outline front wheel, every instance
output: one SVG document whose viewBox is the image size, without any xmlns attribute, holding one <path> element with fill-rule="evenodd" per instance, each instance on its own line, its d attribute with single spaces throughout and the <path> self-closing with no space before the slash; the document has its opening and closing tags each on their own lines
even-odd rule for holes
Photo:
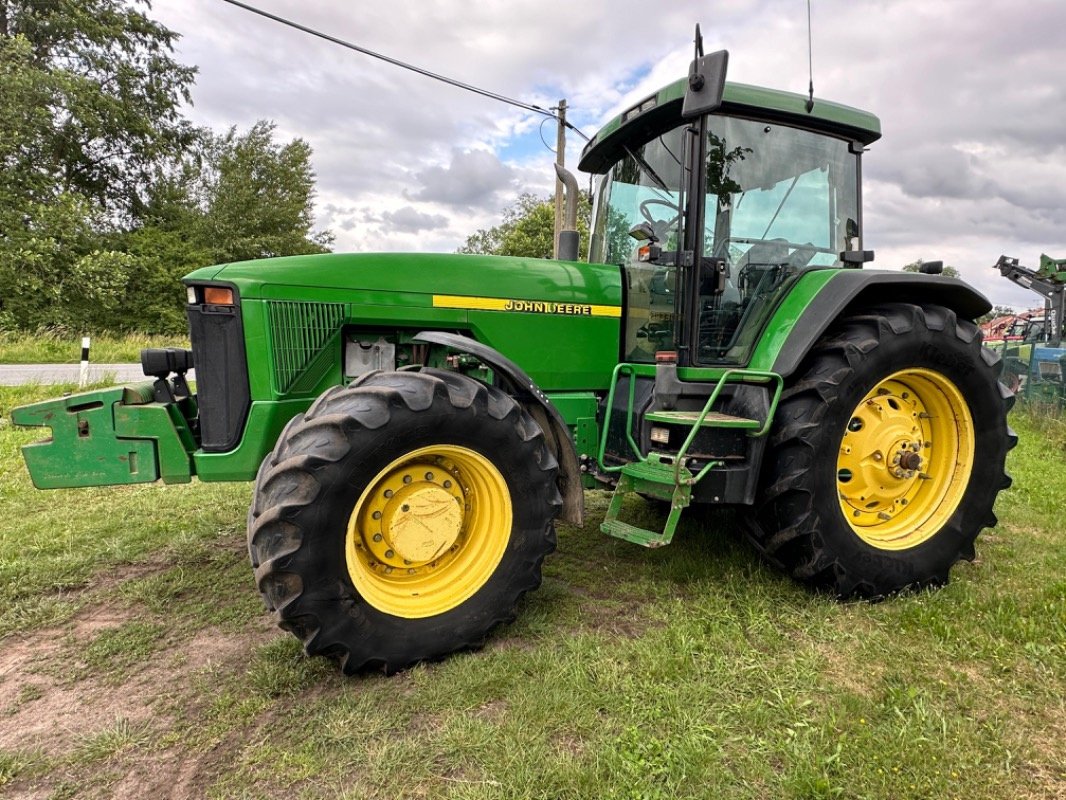
<svg viewBox="0 0 1066 800">
<path fill-rule="evenodd" d="M 758 496 L 748 520 L 749 537 L 765 556 L 803 581 L 827 588 L 841 596 L 878 597 L 904 589 L 944 584 L 955 561 L 974 558 L 974 541 L 982 528 L 996 525 L 993 504 L 997 493 L 1011 483 L 1004 470 L 1006 452 L 1017 442 L 1005 419 L 1014 397 L 997 381 L 1002 367 L 998 356 L 982 346 L 978 328 L 944 307 L 892 304 L 841 320 L 814 348 L 779 404 L 763 467 Z"/>
<path fill-rule="evenodd" d="M 421 372 L 373 373 L 354 385 L 330 390 L 287 427 L 260 469 L 249 519 L 249 549 L 259 588 L 280 626 L 300 637 L 308 653 L 337 657 L 346 673 L 373 666 L 389 672 L 480 644 L 495 625 L 513 619 L 519 597 L 539 585 L 542 560 L 555 546 L 553 521 L 562 503 L 555 481 L 557 466 L 536 423 L 509 395 L 453 372 L 426 369 Z"/>
</svg>

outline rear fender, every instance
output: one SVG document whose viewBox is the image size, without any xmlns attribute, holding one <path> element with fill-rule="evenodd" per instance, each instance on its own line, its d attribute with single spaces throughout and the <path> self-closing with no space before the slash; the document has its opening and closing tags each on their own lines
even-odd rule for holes
<svg viewBox="0 0 1066 800">
<path fill-rule="evenodd" d="M 792 324 L 791 332 L 773 361 L 771 370 L 787 378 L 794 373 L 815 343 L 836 319 L 873 305 L 894 302 L 941 305 L 954 311 L 960 317 L 973 321 L 992 308 L 992 304 L 979 292 L 960 280 L 940 276 L 911 273 L 840 269 L 810 301 Z M 775 319 L 770 322 L 771 327 L 780 321 Z"/>
</svg>

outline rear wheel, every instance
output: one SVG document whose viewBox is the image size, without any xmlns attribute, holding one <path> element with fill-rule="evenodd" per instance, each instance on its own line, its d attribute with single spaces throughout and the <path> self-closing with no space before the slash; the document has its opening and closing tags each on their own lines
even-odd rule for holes
<svg viewBox="0 0 1066 800">
<path fill-rule="evenodd" d="M 336 657 L 348 673 L 370 666 L 391 671 L 482 643 L 493 626 L 512 619 L 520 596 L 539 585 L 541 562 L 555 544 L 553 521 L 562 502 L 555 481 L 557 466 L 536 423 L 513 399 L 496 389 L 454 373 L 426 369 L 418 373 L 374 373 L 353 386 L 330 389 L 288 427 L 260 469 L 249 519 L 249 549 L 260 590 L 281 626 L 300 638 L 308 653 Z"/>
<path fill-rule="evenodd" d="M 1016 440 L 1005 421 L 1014 397 L 997 380 L 1001 367 L 998 356 L 982 346 L 976 326 L 943 307 L 896 304 L 844 319 L 814 348 L 779 405 L 765 459 L 759 494 L 748 521 L 750 538 L 767 557 L 802 580 L 830 589 L 840 596 L 878 597 L 907 588 L 943 584 L 954 562 L 974 557 L 974 542 L 980 530 L 997 524 L 992 508 L 997 492 L 1011 484 L 1004 470 L 1006 453 Z"/>
</svg>

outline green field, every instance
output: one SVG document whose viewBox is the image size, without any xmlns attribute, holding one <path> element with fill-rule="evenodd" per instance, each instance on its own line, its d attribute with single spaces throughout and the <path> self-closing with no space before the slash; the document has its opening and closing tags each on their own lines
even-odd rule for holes
<svg viewBox="0 0 1066 800">
<path fill-rule="evenodd" d="M 38 436 L 10 427 L 9 408 L 57 390 L 0 388 L 0 797 L 527 798 L 849 797 L 1066 798 L 1066 426 L 1055 420 L 1014 416 L 1021 442 L 1009 459 L 1015 485 L 998 501 L 999 527 L 981 536 L 976 563 L 957 566 L 947 589 L 872 603 L 839 604 L 807 592 L 762 564 L 736 534 L 737 520 L 728 512 L 688 515 L 671 547 L 651 552 L 597 533 L 608 495 L 589 492 L 586 529 L 559 527 L 559 552 L 547 561 L 543 587 L 528 599 L 516 624 L 498 631 L 483 650 L 386 678 L 375 674 L 345 680 L 326 660 L 305 658 L 295 638 L 272 627 L 255 592 L 243 540 L 250 485 L 155 486 L 37 492 L 23 470 L 17 448 Z"/>
</svg>

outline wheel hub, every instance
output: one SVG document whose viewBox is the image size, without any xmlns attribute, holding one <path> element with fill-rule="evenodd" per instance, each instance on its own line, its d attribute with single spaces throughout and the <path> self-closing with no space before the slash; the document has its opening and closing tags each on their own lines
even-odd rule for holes
<svg viewBox="0 0 1066 800">
<path fill-rule="evenodd" d="M 874 517 L 882 520 L 893 515 L 909 503 L 909 495 L 915 490 L 916 470 L 922 461 L 917 451 L 923 449 L 925 434 L 922 428 L 920 415 L 924 410 L 910 392 L 900 390 L 894 391 L 881 387 L 884 392 L 866 400 L 855 410 L 843 437 L 838 467 L 838 482 L 841 487 L 842 498 L 851 508 L 851 519 L 868 521 Z"/>
<path fill-rule="evenodd" d="M 439 460 L 415 460 L 393 470 L 376 483 L 363 506 L 363 542 L 377 561 L 371 565 L 389 574 L 412 575 L 438 566 L 438 561 L 456 547 L 461 538 L 468 504 L 458 477 L 458 469 Z"/>
<path fill-rule="evenodd" d="M 443 488 L 427 483 L 421 483 L 411 487 L 406 487 L 388 502 L 382 520 L 382 531 L 384 540 L 402 560 L 418 564 L 428 562 L 436 558 L 453 545 L 459 536 L 463 520 L 463 514 L 457 499 Z"/>
<path fill-rule="evenodd" d="M 900 454 L 900 469 L 906 469 L 910 474 L 917 470 L 922 468 L 922 459 L 917 450 L 903 450 Z"/>
</svg>

